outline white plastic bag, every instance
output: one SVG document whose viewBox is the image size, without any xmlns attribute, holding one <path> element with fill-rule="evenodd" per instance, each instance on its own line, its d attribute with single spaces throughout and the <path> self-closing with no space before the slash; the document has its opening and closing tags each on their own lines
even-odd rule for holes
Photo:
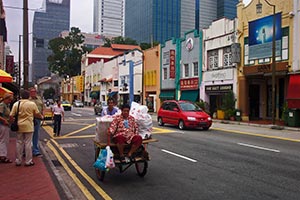
<svg viewBox="0 0 300 200">
<path fill-rule="evenodd" d="M 115 167 L 114 159 L 113 158 L 113 154 L 110 148 L 110 146 L 106 146 L 107 153 L 105 166 L 107 166 L 105 167 L 111 169 Z"/>
</svg>

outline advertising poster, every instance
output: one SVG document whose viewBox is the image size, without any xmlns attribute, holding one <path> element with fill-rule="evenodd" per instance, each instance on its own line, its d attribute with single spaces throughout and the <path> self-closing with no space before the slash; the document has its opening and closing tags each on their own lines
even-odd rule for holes
<svg viewBox="0 0 300 200">
<path fill-rule="evenodd" d="M 258 19 L 254 21 L 249 22 L 249 60 L 264 58 L 272 57 L 272 51 L 273 29 L 273 15 L 271 15 L 266 17 Z M 281 54 L 281 41 L 282 37 L 281 24 L 281 13 L 277 13 L 275 16 L 275 46 L 276 56 L 280 56 Z"/>
</svg>

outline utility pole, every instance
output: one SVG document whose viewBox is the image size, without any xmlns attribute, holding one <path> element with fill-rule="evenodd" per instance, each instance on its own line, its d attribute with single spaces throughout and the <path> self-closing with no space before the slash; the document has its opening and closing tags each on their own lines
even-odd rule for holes
<svg viewBox="0 0 300 200">
<path fill-rule="evenodd" d="M 28 0 L 23 0 L 23 58 L 24 76 L 24 89 L 28 89 L 28 69 L 29 63 L 28 56 L 29 52 L 28 43 Z"/>
</svg>

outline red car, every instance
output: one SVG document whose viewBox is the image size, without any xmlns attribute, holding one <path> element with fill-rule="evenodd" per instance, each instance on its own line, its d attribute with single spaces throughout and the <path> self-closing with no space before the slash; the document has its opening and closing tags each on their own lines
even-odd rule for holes
<svg viewBox="0 0 300 200">
<path fill-rule="evenodd" d="M 190 128 L 202 127 L 202 129 L 207 130 L 211 127 L 212 123 L 212 121 L 211 117 L 200 108 L 200 107 L 193 103 L 189 101 L 185 101 L 181 100 L 180 101 L 172 100 L 166 100 L 168 101 L 164 101 L 158 112 L 157 117 L 158 124 L 159 126 L 163 126 L 165 124 L 172 124 L 178 126 L 179 129 Z"/>
</svg>

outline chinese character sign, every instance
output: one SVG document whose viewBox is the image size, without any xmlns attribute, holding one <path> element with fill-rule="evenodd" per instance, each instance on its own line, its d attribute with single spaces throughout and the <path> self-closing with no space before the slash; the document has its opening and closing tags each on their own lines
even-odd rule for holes
<svg viewBox="0 0 300 200">
<path fill-rule="evenodd" d="M 170 78 L 175 78 L 175 50 L 170 50 Z"/>
</svg>

